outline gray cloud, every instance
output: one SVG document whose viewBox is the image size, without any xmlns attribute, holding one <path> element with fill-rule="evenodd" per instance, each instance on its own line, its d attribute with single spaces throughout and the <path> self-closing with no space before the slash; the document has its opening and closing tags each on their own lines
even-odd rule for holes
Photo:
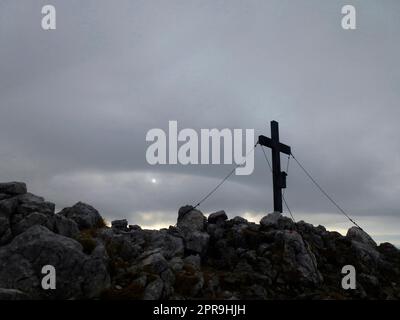
<svg viewBox="0 0 400 320">
<path fill-rule="evenodd" d="M 150 166 L 145 162 L 146 134 L 150 128 L 167 128 L 169 120 L 178 120 L 179 128 L 254 128 L 257 134 L 269 134 L 269 120 L 280 120 L 282 141 L 291 145 L 294 153 L 343 206 L 380 239 L 392 240 L 400 235 L 390 228 L 399 218 L 400 165 L 399 128 L 399 67 L 400 46 L 397 35 L 400 25 L 400 4 L 396 1 L 356 1 L 358 30 L 345 32 L 340 26 L 342 1 L 222 1 L 52 1 L 57 9 L 57 31 L 45 32 L 40 29 L 40 10 L 45 1 L 18 2 L 7 0 L 0 3 L 0 158 L 0 180 L 25 180 L 32 190 L 56 202 L 59 208 L 83 200 L 93 204 L 109 219 L 128 216 L 133 223 L 160 225 L 175 222 L 177 208 L 183 204 L 196 202 L 230 170 L 230 166 Z M 272 209 L 271 179 L 260 150 L 256 150 L 256 169 L 251 177 L 235 177 L 203 205 L 205 212 L 226 208 L 229 215 L 249 215 L 256 217 Z M 345 219 L 315 190 L 293 161 L 290 167 L 287 196 L 295 215 L 314 223 L 326 223 L 335 228 L 334 220 Z M 156 177 L 158 184 L 151 184 L 152 177 Z"/>
</svg>

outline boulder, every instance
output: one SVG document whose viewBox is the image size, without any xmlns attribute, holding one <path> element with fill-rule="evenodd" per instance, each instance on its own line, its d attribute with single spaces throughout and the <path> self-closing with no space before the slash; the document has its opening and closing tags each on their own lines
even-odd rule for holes
<svg viewBox="0 0 400 320">
<path fill-rule="evenodd" d="M 206 217 L 199 210 L 195 209 L 191 206 L 184 206 L 179 209 L 179 211 L 177 223 L 177 227 L 183 231 L 186 232 L 204 231 L 206 224 Z"/>
<path fill-rule="evenodd" d="M 110 279 L 104 259 L 97 255 L 91 256 L 85 255 L 82 251 L 82 246 L 75 240 L 54 233 L 42 226 L 36 225 L 14 238 L 8 245 L 0 247 L 0 288 L 14 289 L 19 290 L 34 298 L 64 299 L 79 298 L 92 298 L 98 296 L 100 292 L 109 286 Z M 42 290 L 41 283 L 42 276 L 41 271 L 44 265 L 51 265 L 56 268 L 57 290 Z"/>
<path fill-rule="evenodd" d="M 152 254 L 143 259 L 140 264 L 142 269 L 148 272 L 156 274 L 160 274 L 164 271 L 169 267 L 168 263 L 162 254 L 158 252 L 156 252 Z"/>
<path fill-rule="evenodd" d="M 143 299 L 146 300 L 159 300 L 162 296 L 164 285 L 163 281 L 158 277 L 153 281 L 149 283 L 145 289 Z"/>
<path fill-rule="evenodd" d="M 8 182 L 6 183 L 0 183 L 0 194 L 14 195 L 18 195 L 27 193 L 27 188 L 25 183 L 21 182 Z"/>
<path fill-rule="evenodd" d="M 221 210 L 221 211 L 216 212 L 209 215 L 208 218 L 208 223 L 213 224 L 221 223 L 222 222 L 228 219 L 227 215 L 226 215 L 225 211 Z"/>
<path fill-rule="evenodd" d="M 170 234 L 163 230 L 158 232 L 153 233 L 149 241 L 150 242 L 149 247 L 152 249 L 160 248 L 163 255 L 166 259 L 170 259 L 176 256 L 182 256 L 184 253 L 184 246 L 183 239 L 179 237 Z"/>
<path fill-rule="evenodd" d="M 5 193 L 0 193 L 0 201 L 3 200 L 8 199 L 12 197 L 12 195 L 4 194 Z"/>
<path fill-rule="evenodd" d="M 74 238 L 79 234 L 79 230 L 77 224 L 72 220 L 58 214 L 55 214 L 50 217 L 44 214 L 36 212 L 33 212 L 21 220 L 12 227 L 12 229 L 14 236 L 22 233 L 27 230 L 31 227 L 35 225 L 41 225 L 46 227 L 50 230 L 56 233 L 67 237 Z"/>
<path fill-rule="evenodd" d="M 77 224 L 74 220 L 66 218 L 67 217 L 58 214 L 54 214 L 51 219 L 50 222 L 51 226 L 52 226 L 51 230 L 52 230 L 56 233 L 64 236 L 72 238 L 76 238 L 77 237 L 79 233 L 79 229 Z"/>
<path fill-rule="evenodd" d="M 5 217 L 1 217 L 0 215 L 0 246 L 5 244 L 9 242 L 12 238 L 12 234 L 10 226 L 9 219 Z"/>
<path fill-rule="evenodd" d="M 124 231 L 128 231 L 128 221 L 125 219 L 121 219 L 123 220 L 115 220 L 111 222 L 112 228 L 117 230 Z"/>
<path fill-rule="evenodd" d="M 37 196 L 30 193 L 28 193 L 15 197 L 18 199 L 18 203 L 17 208 L 15 214 L 20 215 L 22 218 L 34 212 L 42 213 L 46 215 L 50 215 L 54 214 L 55 208 L 55 204 L 47 201 L 42 197 Z"/>
<path fill-rule="evenodd" d="M 74 206 L 63 209 L 59 214 L 64 216 L 75 221 L 77 223 L 79 230 L 97 228 L 104 226 L 104 222 L 101 216 L 97 210 L 91 206 L 81 202 L 77 202 Z"/>
<path fill-rule="evenodd" d="M 231 221 L 235 224 L 247 224 L 248 222 L 249 221 L 244 218 L 239 216 L 235 216 L 234 218 L 229 221 Z"/>
<path fill-rule="evenodd" d="M 27 230 L 31 227 L 35 225 L 42 225 L 47 227 L 52 230 L 51 226 L 47 224 L 49 224 L 49 222 L 48 217 L 44 214 L 36 212 L 33 212 L 24 218 L 16 224 L 12 228 L 14 235 L 17 235 L 22 233 Z"/>
<path fill-rule="evenodd" d="M 260 221 L 260 225 L 267 228 L 284 229 L 293 229 L 295 226 L 293 222 L 290 218 L 282 216 L 282 214 L 278 212 L 273 212 L 263 217 Z"/>
<path fill-rule="evenodd" d="M 363 243 L 370 246 L 375 247 L 377 246 L 376 242 L 364 231 L 361 229 L 355 226 L 349 229 L 346 235 L 347 238 L 358 242 Z"/>
<path fill-rule="evenodd" d="M 207 251 L 210 237 L 207 233 L 195 231 L 196 232 L 186 234 L 184 239 L 185 245 L 186 250 L 192 253 L 203 255 L 205 255 L 206 251 Z"/>
<path fill-rule="evenodd" d="M 15 198 L 8 198 L 10 199 L 5 199 L 0 201 L 0 217 L 4 217 L 9 218 L 14 214 L 18 205 L 18 200 Z"/>
<path fill-rule="evenodd" d="M 284 230 L 275 231 L 275 244 L 282 244 L 282 258 L 283 260 L 280 267 L 285 281 L 295 281 L 303 283 L 316 284 L 320 283 L 322 281 L 322 277 L 318 269 L 316 258 L 303 239 L 300 234 L 294 231 Z M 291 274 L 297 274 L 295 279 L 284 278 Z"/>
</svg>

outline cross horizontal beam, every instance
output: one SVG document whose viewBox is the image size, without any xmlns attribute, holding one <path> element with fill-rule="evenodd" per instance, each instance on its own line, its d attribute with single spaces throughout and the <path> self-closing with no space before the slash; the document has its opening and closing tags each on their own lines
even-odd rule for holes
<svg viewBox="0 0 400 320">
<path fill-rule="evenodd" d="M 274 142 L 272 139 L 262 135 L 261 134 L 258 138 L 258 142 L 259 144 L 270 148 L 274 148 L 276 147 Z M 285 154 L 290 155 L 291 153 L 291 147 L 279 142 L 278 145 L 278 147 L 279 151 Z"/>
</svg>

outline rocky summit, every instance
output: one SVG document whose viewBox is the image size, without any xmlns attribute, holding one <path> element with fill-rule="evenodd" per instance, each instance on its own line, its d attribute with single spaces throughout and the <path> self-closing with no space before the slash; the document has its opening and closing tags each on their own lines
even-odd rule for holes
<svg viewBox="0 0 400 320">
<path fill-rule="evenodd" d="M 262 218 L 259 224 L 248 221 L 241 217 L 229 218 L 223 210 L 212 213 L 207 218 L 202 212 L 190 206 L 181 207 L 178 212 L 177 225 L 162 230 L 143 230 L 139 225 L 129 225 L 128 220 L 115 220 L 107 227 L 98 211 L 90 205 L 80 202 L 55 214 L 55 205 L 41 197 L 28 193 L 24 182 L 0 183 L 0 299 L 14 300 L 19 299 L 400 299 L 400 251 L 388 242 L 377 245 L 371 237 L 359 228 L 352 227 L 345 237 L 336 232 L 329 232 L 322 226 L 314 226 L 303 221 L 296 223 L 279 213 L 272 213 Z M 343 288 L 343 279 L 347 276 L 342 272 L 343 266 L 353 265 L 355 272 L 355 289 Z M 51 265 L 55 268 L 55 288 L 49 288 L 43 285 L 45 274 L 42 267 Z"/>
</svg>

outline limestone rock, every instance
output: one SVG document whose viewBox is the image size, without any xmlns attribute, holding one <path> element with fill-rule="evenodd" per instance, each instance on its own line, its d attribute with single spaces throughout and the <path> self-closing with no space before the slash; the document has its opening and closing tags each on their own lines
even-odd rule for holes
<svg viewBox="0 0 400 320">
<path fill-rule="evenodd" d="M 366 232 L 355 226 L 349 229 L 346 235 L 346 237 L 352 240 L 369 245 L 373 247 L 376 247 L 377 245 L 376 243 Z"/>
<path fill-rule="evenodd" d="M 103 226 L 103 220 L 101 216 L 97 210 L 91 206 L 81 202 L 77 202 L 74 206 L 63 209 L 59 214 L 73 220 L 77 223 L 79 230 L 87 229 L 96 228 Z"/>
<path fill-rule="evenodd" d="M 27 188 L 25 183 L 21 182 L 8 182 L 6 183 L 0 183 L 0 194 L 17 195 L 23 194 L 27 193 Z"/>
<path fill-rule="evenodd" d="M 264 227 L 274 228 L 281 229 L 293 229 L 294 225 L 293 221 L 289 218 L 282 216 L 282 214 L 278 212 L 273 212 L 262 218 L 260 222 L 260 225 Z"/>
<path fill-rule="evenodd" d="M 185 232 L 204 231 L 206 223 L 206 218 L 199 210 L 195 209 L 191 206 L 184 206 L 179 209 L 179 211 L 177 223 L 177 227 L 184 231 Z"/>
<path fill-rule="evenodd" d="M 89 298 L 97 296 L 104 289 L 109 285 L 109 276 L 104 262 L 99 258 L 93 259 L 82 252 L 82 247 L 79 243 L 72 239 L 54 233 L 42 226 L 36 225 L 14 238 L 11 243 L 0 248 L 0 287 L 14 289 L 24 292 L 33 297 L 40 298 L 50 298 L 65 299 L 85 297 Z M 57 278 L 57 290 L 52 290 L 44 291 L 41 287 L 41 281 L 42 275 L 40 271 L 44 265 L 51 265 L 55 267 Z"/>
<path fill-rule="evenodd" d="M 217 223 L 222 222 L 228 219 L 227 215 L 226 215 L 225 211 L 221 210 L 221 211 L 216 212 L 209 215 L 208 219 L 208 223 L 212 224 L 216 224 Z"/>
<path fill-rule="evenodd" d="M 147 286 L 144 293 L 144 300 L 158 300 L 161 298 L 164 285 L 163 281 L 159 278 L 156 279 L 149 284 Z"/>
<path fill-rule="evenodd" d="M 121 219 L 123 220 L 115 220 L 111 222 L 112 228 L 117 230 L 124 231 L 128 231 L 128 221 L 125 219 Z"/>
<path fill-rule="evenodd" d="M 36 212 L 41 213 L 46 215 L 50 215 L 54 214 L 55 204 L 47 201 L 43 197 L 39 197 L 30 193 L 26 193 L 17 197 L 18 201 L 18 205 L 16 210 L 16 214 L 20 215 L 23 217 L 25 217 L 31 213 Z"/>
</svg>

